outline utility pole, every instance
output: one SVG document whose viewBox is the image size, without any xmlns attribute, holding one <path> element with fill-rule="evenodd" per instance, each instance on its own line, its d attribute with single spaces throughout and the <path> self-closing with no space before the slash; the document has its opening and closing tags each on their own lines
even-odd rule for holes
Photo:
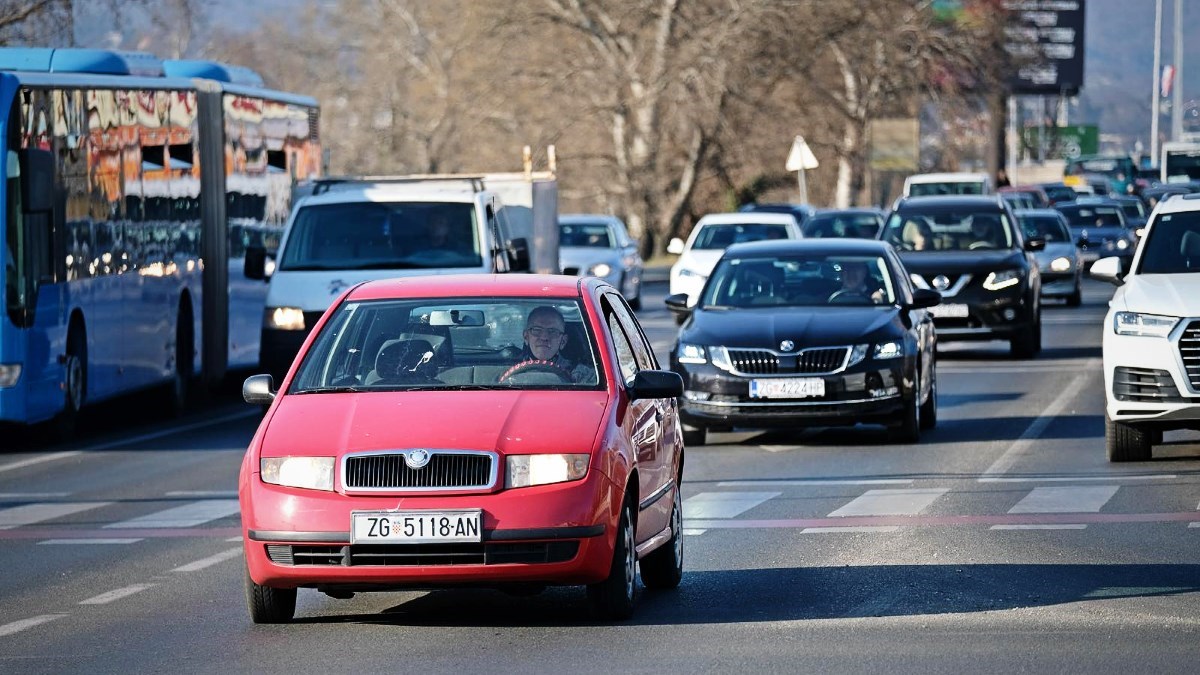
<svg viewBox="0 0 1200 675">
<path fill-rule="evenodd" d="M 1172 107 L 1172 140 L 1181 142 L 1183 133 L 1182 127 L 1183 117 L 1183 78 L 1184 74 L 1183 53 L 1183 0 L 1175 0 L 1174 23 L 1174 45 L 1173 49 L 1174 69 Z"/>
<path fill-rule="evenodd" d="M 1150 162 L 1151 166 L 1157 166 L 1159 162 L 1159 132 L 1160 112 L 1161 64 L 1162 0 L 1156 0 L 1155 14 L 1153 66 L 1153 85 L 1151 103 Z"/>
</svg>

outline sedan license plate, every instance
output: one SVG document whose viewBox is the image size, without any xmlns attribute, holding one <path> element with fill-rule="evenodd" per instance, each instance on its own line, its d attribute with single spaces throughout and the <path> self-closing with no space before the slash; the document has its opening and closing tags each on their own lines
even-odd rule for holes
<svg viewBox="0 0 1200 675">
<path fill-rule="evenodd" d="M 825 395 L 825 381 L 820 378 L 780 378 L 776 379 L 751 379 L 749 393 L 751 398 L 774 398 L 787 399 L 821 397 Z"/>
<path fill-rule="evenodd" d="M 965 304 L 940 304 L 929 308 L 931 315 L 936 318 L 964 318 L 968 317 L 968 306 Z"/>
<path fill-rule="evenodd" d="M 464 511 L 408 511 L 352 512 L 351 544 L 389 543 L 430 543 L 481 542 L 481 510 Z"/>
</svg>

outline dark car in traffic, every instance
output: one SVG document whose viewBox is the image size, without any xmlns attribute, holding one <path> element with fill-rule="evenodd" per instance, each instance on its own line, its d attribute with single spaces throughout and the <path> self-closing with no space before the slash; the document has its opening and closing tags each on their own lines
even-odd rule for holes
<svg viewBox="0 0 1200 675">
<path fill-rule="evenodd" d="M 798 226 L 802 226 L 807 220 L 817 213 L 817 209 L 807 204 L 795 203 L 747 203 L 738 208 L 738 212 L 779 213 L 792 215 Z"/>
<path fill-rule="evenodd" d="M 715 268 L 695 306 L 689 308 L 684 294 L 667 297 L 670 310 L 687 316 L 670 353 L 670 367 L 684 378 L 685 390 L 679 404 L 686 445 L 704 444 L 708 430 L 726 430 L 736 427 L 766 428 L 884 424 L 894 442 L 917 442 L 920 431 L 936 425 L 936 333 L 927 308 L 938 304 L 938 293 L 914 288 L 894 249 L 883 241 L 854 239 L 807 239 L 739 244 L 729 247 Z"/>
<path fill-rule="evenodd" d="M 880 238 L 895 246 L 915 285 L 941 292 L 942 304 L 931 308 L 940 340 L 1009 340 L 1012 354 L 1019 358 L 1031 358 L 1041 350 L 1041 277 L 1034 253 L 1044 248 L 1045 240 L 1025 237 L 1007 203 L 1000 196 L 911 197 L 900 201 L 885 226 Z"/>
<path fill-rule="evenodd" d="M 802 232 L 805 238 L 859 238 L 876 239 L 885 219 L 884 213 L 878 209 L 870 208 L 850 208 L 848 209 L 833 209 L 821 211 L 808 218 L 802 225 Z"/>
<path fill-rule="evenodd" d="M 1050 206 L 1063 202 L 1073 201 L 1079 196 L 1073 187 L 1061 182 L 1039 183 L 1038 185 L 1046 195 Z"/>
<path fill-rule="evenodd" d="M 1081 198 L 1074 202 L 1054 205 L 1066 218 L 1086 269 L 1099 258 L 1114 256 L 1122 258 L 1127 262 L 1132 259 L 1136 246 L 1136 235 L 1127 228 L 1123 209 L 1119 203 L 1107 198 Z"/>
</svg>

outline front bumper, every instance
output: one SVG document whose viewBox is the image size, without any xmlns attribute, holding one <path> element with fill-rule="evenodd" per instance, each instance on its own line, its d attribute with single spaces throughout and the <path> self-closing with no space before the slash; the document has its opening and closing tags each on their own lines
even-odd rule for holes
<svg viewBox="0 0 1200 675">
<path fill-rule="evenodd" d="M 1167 338 L 1140 336 L 1118 335 L 1112 330 L 1112 312 L 1106 317 L 1103 341 L 1103 356 L 1107 415 L 1111 420 L 1128 423 L 1141 423 L 1161 429 L 1182 428 L 1200 428 L 1200 390 L 1188 380 L 1181 356 L 1179 341 L 1185 329 L 1194 319 L 1183 319 Z"/>
<path fill-rule="evenodd" d="M 417 496 L 406 494 L 361 496 L 281 487 L 262 483 L 257 474 L 243 476 L 240 491 L 244 545 L 249 574 L 257 584 L 280 588 L 307 587 L 377 590 L 454 585 L 502 585 L 512 583 L 564 584 L 591 584 L 608 577 L 615 542 L 616 518 L 622 498 L 621 490 L 601 472 L 593 470 L 581 481 L 472 495 L 450 496 Z M 470 544 L 350 544 L 351 512 L 355 511 L 424 510 L 449 510 L 482 508 L 483 526 L 482 542 Z"/>
<path fill-rule="evenodd" d="M 1036 322 L 1035 309 L 1028 299 L 1023 286 L 1019 286 L 1015 292 L 989 292 L 979 289 L 970 289 L 957 295 L 944 297 L 941 306 L 966 305 L 967 317 L 937 316 L 937 307 L 933 308 L 935 328 L 939 341 L 959 341 L 1009 339 Z"/>
</svg>

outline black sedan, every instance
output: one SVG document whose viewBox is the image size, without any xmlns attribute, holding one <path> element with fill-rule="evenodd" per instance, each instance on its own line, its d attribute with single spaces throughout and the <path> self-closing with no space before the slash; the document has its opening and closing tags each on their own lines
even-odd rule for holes
<svg viewBox="0 0 1200 675">
<path fill-rule="evenodd" d="M 729 247 L 710 276 L 695 306 L 688 308 L 686 295 L 670 295 L 665 302 L 672 311 L 688 316 L 670 353 L 671 367 L 685 379 L 685 392 L 680 402 L 686 444 L 704 444 L 709 429 L 826 426 L 885 424 L 893 441 L 917 442 L 920 430 L 936 425 L 935 331 L 927 308 L 939 303 L 938 293 L 914 288 L 892 246 L 876 240 L 814 239 L 746 243 Z"/>
</svg>

